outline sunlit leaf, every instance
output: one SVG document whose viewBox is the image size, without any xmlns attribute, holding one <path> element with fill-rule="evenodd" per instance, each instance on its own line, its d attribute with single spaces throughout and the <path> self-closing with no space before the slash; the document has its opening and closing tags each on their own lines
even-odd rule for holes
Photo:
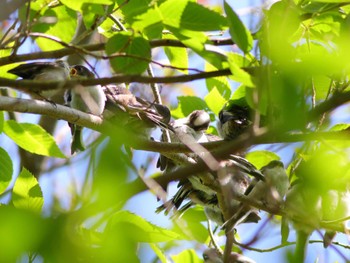
<svg viewBox="0 0 350 263">
<path fill-rule="evenodd" d="M 329 130 L 334 131 L 340 131 L 349 129 L 350 125 L 350 124 L 343 123 L 339 123 L 335 125 Z"/>
<path fill-rule="evenodd" d="M 83 8 L 89 5 L 108 5 L 113 4 L 113 0 L 77 0 L 73 1 L 67 0 L 60 0 L 61 4 L 62 3 L 71 9 L 78 11 L 82 13 L 83 12 Z"/>
<path fill-rule="evenodd" d="M 185 48 L 173 47 L 165 47 L 164 50 L 170 62 L 173 67 L 186 68 L 188 68 L 188 54 L 186 49 Z M 166 39 L 176 39 L 175 37 L 167 36 L 166 35 Z M 188 72 L 188 70 L 180 70 L 183 72 L 187 74 Z"/>
<path fill-rule="evenodd" d="M 276 154 L 273 152 L 262 150 L 257 151 L 250 152 L 246 155 L 246 159 L 252 163 L 259 169 L 266 165 L 270 162 L 274 160 L 280 160 L 280 157 Z"/>
<path fill-rule="evenodd" d="M 174 224 L 173 231 L 181 235 L 186 237 L 186 239 L 191 240 L 196 240 L 197 242 L 204 243 L 208 238 L 208 232 L 206 228 L 203 224 L 207 219 L 204 212 L 202 207 L 195 206 L 195 207 L 189 209 L 183 214 L 182 214 L 178 224 Z M 184 225 L 188 226 L 185 228 L 182 226 Z"/>
<path fill-rule="evenodd" d="M 33 26 L 33 32 L 37 32 L 44 33 L 50 36 L 57 38 L 61 41 L 68 43 L 73 39 L 77 25 L 77 13 L 69 9 L 64 6 L 57 6 L 57 7 L 49 9 L 46 11 L 42 18 L 42 23 L 39 23 Z M 57 42 L 48 38 L 42 37 L 37 37 L 35 40 L 39 47 L 44 51 L 49 51 L 63 48 L 63 46 Z M 44 19 L 45 16 L 48 19 Z"/>
<path fill-rule="evenodd" d="M 44 129 L 38 125 L 33 124 L 29 123 L 18 123 L 12 120 L 9 120 L 4 123 L 4 133 L 8 136 L 19 146 L 29 152 L 41 155 L 48 156 L 52 157 L 65 158 L 64 154 L 61 151 L 57 145 L 53 137 L 48 133 Z"/>
<path fill-rule="evenodd" d="M 197 31 L 204 31 L 221 30 L 226 26 L 226 22 L 225 18 L 218 13 L 203 6 L 194 2 L 186 0 L 169 0 L 161 4 L 159 8 L 163 16 L 163 23 L 168 26 L 179 28 L 187 29 Z"/>
<path fill-rule="evenodd" d="M 167 263 L 168 262 L 166 257 L 159 247 L 155 244 L 153 243 L 149 243 L 150 246 L 157 256 L 159 260 L 163 263 Z"/>
<path fill-rule="evenodd" d="M 218 115 L 219 112 L 222 108 L 226 101 L 221 95 L 215 87 L 205 96 L 204 100 L 208 106 L 210 110 L 214 112 L 215 115 Z"/>
<path fill-rule="evenodd" d="M 4 116 L 4 112 L 2 111 L 0 111 L 0 133 L 4 132 L 3 131 L 4 123 L 5 121 Z"/>
<path fill-rule="evenodd" d="M 109 39 L 106 45 L 106 51 L 108 55 L 117 55 L 117 57 L 111 59 L 111 64 L 115 72 L 120 73 L 136 74 L 140 74 L 144 72 L 147 68 L 151 58 L 151 49 L 148 41 L 143 38 L 139 36 L 133 36 L 128 33 L 119 33 Z"/>
<path fill-rule="evenodd" d="M 171 257 L 174 262 L 175 263 L 199 263 L 203 262 L 197 255 L 194 249 L 189 249 L 191 250 L 185 250 L 180 253 L 176 255 L 171 256 Z"/>
<path fill-rule="evenodd" d="M 6 151 L 2 148 L 0 148 L 0 194 L 4 192 L 6 190 L 10 183 L 12 178 L 13 172 L 13 166 L 12 161 L 10 157 Z"/>
<path fill-rule="evenodd" d="M 226 1 L 224 1 L 224 6 L 228 21 L 230 34 L 233 41 L 242 51 L 246 53 L 250 51 L 252 49 L 253 45 L 253 39 L 250 32 L 244 25 L 238 16 Z"/>
<path fill-rule="evenodd" d="M 15 184 L 13 188 L 12 197 L 12 201 L 15 207 L 40 213 L 42 209 L 44 201 L 42 192 L 37 180 L 29 171 L 24 168 L 23 169 L 17 178 Z"/>
<path fill-rule="evenodd" d="M 174 232 L 160 227 L 150 223 L 141 217 L 127 211 L 121 211 L 114 214 L 109 223 L 109 228 L 119 227 L 122 226 L 125 231 L 125 234 L 128 234 L 131 238 L 136 240 L 140 242 L 148 242 L 152 243 L 157 242 L 164 242 L 179 239 L 183 239 L 182 236 Z"/>
<path fill-rule="evenodd" d="M 42 243 L 47 232 L 47 225 L 43 219 L 31 212 L 18 209 L 8 206 L 1 205 L 0 208 L 0 237 L 1 257 L 1 262 L 15 262 L 27 252 L 36 250 Z"/>
<path fill-rule="evenodd" d="M 227 101 L 230 97 L 231 93 L 230 83 L 229 85 L 228 78 L 226 77 L 216 77 L 212 78 L 208 78 L 204 81 L 206 81 L 207 88 L 209 92 L 210 91 L 214 88 L 217 88 L 223 98 L 224 97 Z M 212 71 L 217 69 L 211 65 L 212 64 L 206 63 L 205 66 L 205 70 L 208 71 Z"/>
<path fill-rule="evenodd" d="M 228 56 L 228 60 L 230 69 L 232 74 L 231 78 L 238 82 L 239 82 L 249 87 L 255 87 L 254 82 L 253 84 L 252 76 L 248 73 L 242 69 L 240 68 L 243 63 L 242 60 L 243 58 L 242 57 L 238 55 L 233 53 L 229 53 Z"/>
<path fill-rule="evenodd" d="M 203 110 L 208 108 L 206 102 L 202 99 L 198 97 L 192 96 L 179 96 L 178 99 L 178 107 L 170 112 L 175 118 L 181 118 L 190 114 L 192 111 L 197 110 Z"/>
</svg>

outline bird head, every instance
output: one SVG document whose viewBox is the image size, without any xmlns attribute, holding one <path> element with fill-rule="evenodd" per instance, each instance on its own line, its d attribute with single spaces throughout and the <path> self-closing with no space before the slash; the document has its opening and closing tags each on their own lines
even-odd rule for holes
<svg viewBox="0 0 350 263">
<path fill-rule="evenodd" d="M 75 65 L 70 67 L 70 76 L 74 78 L 95 78 L 95 74 L 86 67 L 82 65 Z"/>
</svg>

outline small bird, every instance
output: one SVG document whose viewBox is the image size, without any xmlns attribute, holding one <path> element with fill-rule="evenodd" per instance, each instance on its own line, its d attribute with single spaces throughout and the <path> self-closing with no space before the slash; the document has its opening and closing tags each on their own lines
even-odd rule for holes
<svg viewBox="0 0 350 263">
<path fill-rule="evenodd" d="M 106 101 L 106 97 L 100 85 L 84 86 L 78 84 L 71 88 L 67 90 L 65 94 L 66 105 L 72 108 L 82 111 L 86 113 L 93 114 L 99 116 L 103 113 L 105 106 Z M 82 132 L 82 127 L 71 124 L 70 125 L 73 137 L 71 147 L 71 153 L 73 154 L 77 151 L 81 151 L 86 150 L 82 142 L 81 134 Z M 71 67 L 70 75 L 72 79 L 77 78 L 95 78 L 94 73 L 89 70 L 89 69 L 82 65 L 75 65 Z"/>
<path fill-rule="evenodd" d="M 183 212 L 188 208 L 195 204 L 208 204 L 217 203 L 216 192 L 209 186 L 205 184 L 205 182 L 209 184 L 214 179 L 210 173 L 200 174 L 201 175 L 192 176 L 180 181 L 178 185 L 179 189 L 172 199 L 157 208 L 156 212 L 166 211 L 166 213 L 174 208 L 179 209 L 185 199 L 191 199 L 181 210 Z M 205 132 L 209 126 L 210 122 L 210 117 L 208 113 L 202 110 L 195 110 L 186 117 L 170 122 L 170 124 L 174 132 L 170 134 L 171 142 L 181 142 L 187 144 L 199 143 L 204 142 L 208 142 Z M 161 155 L 156 166 L 162 170 L 166 170 L 168 172 L 176 170 L 184 164 L 171 160 L 166 157 Z M 196 161 L 200 158 L 196 153 L 183 154 L 183 155 Z"/>
<path fill-rule="evenodd" d="M 174 132 L 170 134 L 171 136 L 171 142 L 182 143 L 189 143 L 198 142 L 196 143 L 209 142 L 204 132 L 208 129 L 210 122 L 210 117 L 208 113 L 202 110 L 195 110 L 186 117 L 172 121 L 170 124 Z M 168 172 L 173 168 L 182 164 L 174 164 L 174 162 L 164 156 L 161 155 L 158 161 L 157 166 L 162 170 L 160 171 L 166 170 Z M 195 154 L 187 154 L 191 157 L 195 157 Z M 165 138 L 161 138 L 162 141 L 165 141 Z"/>
<path fill-rule="evenodd" d="M 24 79 L 42 81 L 64 81 L 70 79 L 70 69 L 68 64 L 62 60 L 57 60 L 54 62 L 37 62 L 22 64 L 8 71 L 10 73 L 18 76 Z M 34 99 L 47 100 L 51 100 L 54 96 L 60 92 L 60 89 L 56 89 L 48 90 L 38 90 L 34 89 L 25 91 Z"/>
<path fill-rule="evenodd" d="M 149 102 L 133 94 L 126 88 L 124 84 L 120 84 L 116 85 L 111 85 L 103 86 L 102 88 L 106 96 L 106 105 L 103 114 L 104 118 L 109 119 L 115 117 L 120 126 L 120 120 L 124 125 L 128 125 L 138 130 L 144 128 L 153 128 L 158 127 L 171 130 L 171 126 L 169 124 L 171 116 L 169 108 L 163 105 Z"/>
<path fill-rule="evenodd" d="M 252 126 L 253 122 L 252 109 L 248 105 L 244 97 L 236 100 L 232 100 L 225 104 L 223 108 L 219 113 L 219 120 L 217 124 L 218 131 L 220 136 L 226 140 L 233 140 L 237 138 L 237 137 L 245 132 Z"/>
<path fill-rule="evenodd" d="M 216 249 L 214 248 L 207 248 L 203 253 L 203 258 L 205 263 L 222 263 L 224 262 L 223 258 L 223 254 Z M 255 261 L 249 258 L 238 253 L 232 252 L 231 253 L 229 257 L 230 261 L 228 262 L 233 263 L 255 263 Z"/>
<path fill-rule="evenodd" d="M 282 204 L 283 198 L 286 194 L 289 186 L 289 179 L 282 162 L 277 160 L 273 160 L 265 166 L 260 169 L 260 171 L 264 176 L 265 180 L 259 180 L 255 178 L 247 188 L 244 194 L 248 196 L 250 200 L 258 201 L 263 204 L 268 208 L 273 209 L 279 209 L 280 205 Z M 258 213 L 257 209 L 252 208 L 248 205 L 244 204 L 240 204 L 239 208 L 236 211 L 232 218 L 228 221 L 227 226 L 228 228 L 232 229 L 239 224 L 245 222 L 246 218 L 253 213 Z"/>
<path fill-rule="evenodd" d="M 195 204 L 203 206 L 206 214 L 209 219 L 222 226 L 225 222 L 217 197 L 217 191 L 220 187 L 216 174 L 210 173 L 202 174 L 188 177 L 188 179 L 180 181 L 178 185 L 179 189 L 173 198 L 157 209 L 157 213 L 166 209 L 166 213 L 175 207 L 180 215 Z M 222 170 L 230 180 L 229 192 L 233 195 L 243 195 L 251 182 L 251 179 L 248 174 L 258 178 L 264 180 L 264 176 L 257 169 L 254 165 L 242 157 L 234 155 L 232 155 L 229 160 L 223 161 L 224 165 Z M 209 116 L 205 118 L 200 111 L 176 122 L 173 126 L 176 133 L 179 128 L 187 134 L 191 134 L 201 142 L 214 141 L 222 140 L 220 137 L 205 133 L 205 128 L 208 123 L 204 126 L 201 120 L 208 120 Z M 245 223 L 252 222 L 258 222 L 260 218 L 257 212 L 253 211 L 244 221 Z M 234 211 L 240 206 L 240 202 L 233 198 L 229 198 L 229 207 Z M 192 124 L 188 125 L 195 128 L 184 127 L 180 124 L 191 122 L 197 123 L 197 126 Z M 176 169 L 178 166 L 172 162 L 171 169 Z M 184 201 L 190 199 L 185 205 L 181 206 Z M 203 127 L 197 130 L 196 127 Z M 195 118 L 199 116 L 200 120 Z M 168 163 L 167 170 L 170 165 Z"/>
<path fill-rule="evenodd" d="M 346 218 L 350 215 L 350 193 L 347 189 L 343 190 L 338 190 L 332 189 L 322 194 L 322 221 L 327 222 L 341 219 Z M 323 244 L 326 249 L 331 243 L 336 235 L 336 230 L 326 230 L 323 240 Z M 346 220 L 341 221 L 337 224 L 339 229 L 346 230 Z"/>
</svg>

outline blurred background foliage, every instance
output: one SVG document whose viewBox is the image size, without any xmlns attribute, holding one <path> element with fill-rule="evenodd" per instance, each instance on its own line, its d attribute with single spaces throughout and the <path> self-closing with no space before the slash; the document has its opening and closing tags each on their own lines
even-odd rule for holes
<svg viewBox="0 0 350 263">
<path fill-rule="evenodd" d="M 297 188 L 288 200 L 289 218 L 296 230 L 318 231 L 314 237 L 320 241 L 325 224 L 342 218 L 346 208 L 332 209 L 336 194 L 347 192 L 349 181 L 349 112 L 347 103 L 350 99 L 349 85 L 350 3 L 336 0 L 315 0 L 249 1 L 244 6 L 233 1 L 147 0 L 87 0 L 61 1 L 39 0 L 23 1 L 5 0 L 5 7 L 1 7 L 0 78 L 15 78 L 6 71 L 22 62 L 30 60 L 59 58 L 66 54 L 70 64 L 89 63 L 100 78 L 118 74 L 143 74 L 151 64 L 157 77 L 188 75 L 187 82 L 162 84 L 160 89 L 164 104 L 170 107 L 173 118 L 182 118 L 194 110 L 203 109 L 209 112 L 213 122 L 208 132 L 217 134 L 215 121 L 219 112 L 229 99 L 245 99 L 249 106 L 258 113 L 273 136 L 257 145 L 247 141 L 247 159 L 259 168 L 276 159 L 282 159 L 288 171 L 291 183 L 302 180 L 302 187 Z M 199 255 L 210 241 L 202 207 L 193 207 L 181 217 L 171 220 L 153 212 L 159 204 L 151 191 L 141 194 L 137 184 L 132 183 L 139 178 L 160 176 L 155 168 L 158 155 L 152 152 L 136 151 L 124 145 L 124 133 L 113 131 L 114 136 L 107 138 L 91 131 L 84 131 L 84 137 L 90 146 L 87 151 L 74 156 L 68 156 L 70 133 L 65 122 L 25 114 L 2 112 L 0 116 L 1 145 L 0 152 L 0 190 L 1 194 L 0 221 L 0 262 L 203 262 Z M 280 218 L 270 220 L 266 212 L 267 232 L 263 226 L 242 226 L 240 233 L 250 232 L 248 237 L 241 235 L 236 238 L 246 241 L 253 240 L 250 245 L 259 249 L 245 251 L 258 262 L 270 261 L 273 257 L 285 262 L 294 244 L 285 223 L 280 231 Z M 340 235 L 337 248 L 329 255 L 318 247 L 305 261 L 311 262 L 340 262 L 348 259 L 349 243 L 345 235 Z M 216 71 L 229 69 L 231 73 L 192 82 L 189 75 L 204 71 Z M 131 83 L 129 88 L 140 96 L 153 101 L 151 90 L 147 84 Z M 26 96 L 16 91 L 2 89 L 2 96 Z M 306 133 L 311 136 L 298 139 L 289 136 Z M 224 235 L 223 230 L 216 235 L 221 245 Z M 62 54 L 54 52 L 62 49 L 75 51 Z M 266 248 L 282 245 L 274 250 Z M 20 57 L 32 53 L 32 57 Z M 160 137 L 159 131 L 152 136 Z"/>
</svg>

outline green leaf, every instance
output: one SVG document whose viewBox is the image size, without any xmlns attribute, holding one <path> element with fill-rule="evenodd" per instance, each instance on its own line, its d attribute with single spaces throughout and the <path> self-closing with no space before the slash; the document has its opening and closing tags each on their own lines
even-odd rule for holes
<svg viewBox="0 0 350 263">
<path fill-rule="evenodd" d="M 178 107 L 174 110 L 171 111 L 171 115 L 176 118 L 181 118 L 186 116 L 190 114 L 192 111 L 197 110 L 203 110 L 208 108 L 206 102 L 202 99 L 198 97 L 192 96 L 179 96 L 178 99 Z"/>
<path fill-rule="evenodd" d="M 59 6 L 52 8 L 48 9 L 42 16 L 40 21 L 44 21 L 33 26 L 32 31 L 35 32 L 39 32 L 47 34 L 57 38 L 66 43 L 68 43 L 73 39 L 77 25 L 77 13 L 70 9 L 64 6 Z M 43 51 L 50 51 L 60 49 L 64 47 L 57 42 L 46 38 L 39 37 L 34 40 Z"/>
<path fill-rule="evenodd" d="M 242 85 L 240 86 L 235 90 L 230 99 L 231 100 L 238 100 L 242 98 L 245 98 L 246 96 L 246 87 Z"/>
<path fill-rule="evenodd" d="M 48 230 L 46 221 L 39 217 L 39 215 L 35 214 L 30 211 L 26 211 L 15 208 L 11 206 L 4 206 L 0 206 L 0 236 L 1 258 L 1 262 L 18 262 L 21 257 L 29 251 L 36 251 L 40 247 L 42 248 L 47 239 Z"/>
<path fill-rule="evenodd" d="M 214 112 L 215 115 L 218 115 L 219 113 L 226 101 L 221 95 L 218 91 L 216 87 L 215 87 L 205 96 L 204 100 L 208 106 L 210 110 Z"/>
<path fill-rule="evenodd" d="M 288 218 L 285 217 L 287 216 L 282 216 L 281 225 L 281 243 L 284 244 L 288 242 L 289 233 L 290 233 L 289 229 Z"/>
<path fill-rule="evenodd" d="M 12 179 L 13 170 L 13 166 L 12 161 L 10 157 L 6 151 L 2 148 L 0 148 L 0 194 L 1 194 L 6 190 L 10 183 Z"/>
<path fill-rule="evenodd" d="M 4 116 L 4 112 L 2 111 L 0 111 L 0 133 L 4 132 L 3 131 L 4 123 L 5 121 Z"/>
<path fill-rule="evenodd" d="M 174 227 L 173 231 L 174 231 L 179 234 L 184 236 L 189 240 L 194 240 L 200 243 L 205 243 L 207 240 L 209 235 L 207 229 L 203 224 L 207 219 L 204 212 L 202 207 L 196 206 L 189 209 L 183 214 L 181 215 L 180 222 L 179 224 L 175 224 Z M 183 228 L 183 225 L 186 225 L 186 228 Z"/>
<path fill-rule="evenodd" d="M 64 154 L 61 151 L 57 145 L 53 137 L 48 133 L 44 129 L 38 125 L 33 124 L 29 123 L 18 123 L 12 120 L 9 120 L 4 123 L 4 133 L 9 137 L 19 146 L 29 152 L 34 153 L 40 155 L 48 156 L 52 157 L 65 158 Z"/>
<path fill-rule="evenodd" d="M 234 43 L 236 43 L 239 48 L 245 53 L 247 53 L 252 49 L 253 45 L 253 39 L 250 32 L 244 25 L 232 8 L 230 7 L 226 1 L 224 1 L 224 7 L 227 17 L 229 27 L 229 31 L 232 39 Z"/>
<path fill-rule="evenodd" d="M 231 94 L 231 90 L 230 85 L 228 81 L 228 78 L 223 76 L 224 77 L 219 77 L 207 78 L 205 79 L 208 91 L 210 91 L 214 88 L 218 88 L 217 89 L 221 95 L 223 97 L 227 100 L 229 99 Z M 210 64 L 206 63 L 205 66 L 205 70 L 208 71 L 212 71 L 217 69 Z"/>
<path fill-rule="evenodd" d="M 6 65 L 2 65 L 0 68 L 0 76 L 4 78 L 16 79 L 17 77 L 16 75 L 8 73 L 8 69 L 9 70 L 19 65 L 19 63 L 13 63 Z M 11 49 L 0 49 L 0 58 L 6 57 L 11 55 Z"/>
<path fill-rule="evenodd" d="M 109 5 L 113 4 L 113 0 L 73 0 L 75 1 L 69 0 L 60 0 L 61 3 L 73 10 L 83 13 L 83 10 L 87 8 L 87 6 L 92 5 Z"/>
<path fill-rule="evenodd" d="M 189 249 L 191 250 L 185 250 L 180 253 L 176 255 L 171 256 L 171 257 L 174 262 L 175 263 L 199 263 L 203 262 L 197 255 L 194 249 Z"/>
<path fill-rule="evenodd" d="M 329 130 L 332 131 L 340 131 L 349 129 L 350 125 L 350 124 L 343 123 L 339 123 L 335 125 Z"/>
<path fill-rule="evenodd" d="M 104 7 L 99 4 L 91 4 L 87 5 L 83 5 L 82 8 L 83 20 L 86 28 L 89 29 L 94 29 L 94 27 L 99 19 L 101 19 L 101 17 L 105 15 L 106 11 L 105 11 Z"/>
<path fill-rule="evenodd" d="M 13 188 L 12 199 L 13 204 L 15 207 L 40 213 L 42 209 L 44 201 L 42 192 L 37 180 L 29 171 L 24 168 L 23 169 L 16 180 Z"/>
<path fill-rule="evenodd" d="M 169 0 L 162 3 L 159 7 L 159 9 L 162 14 L 163 18 L 163 23 L 168 26 L 196 31 L 208 31 L 221 30 L 227 25 L 225 18 L 218 13 L 203 6 L 194 2 L 186 0 Z"/>
<path fill-rule="evenodd" d="M 148 41 L 140 36 L 134 36 L 129 33 L 119 33 L 108 40 L 106 47 L 106 51 L 109 56 L 116 53 L 121 55 L 120 57 L 112 58 L 110 61 L 113 68 L 115 72 L 119 73 L 134 74 L 140 74 L 144 72 L 147 68 L 149 64 L 151 57 L 151 49 Z"/>
<path fill-rule="evenodd" d="M 172 231 L 159 227 L 148 222 L 146 220 L 139 216 L 127 211 L 121 211 L 116 213 L 112 216 L 110 221 L 108 225 L 108 229 L 110 230 L 114 228 L 123 229 L 127 233 L 129 237 L 138 242 L 148 242 L 152 243 L 159 242 L 165 242 L 173 240 L 179 240 L 184 238 L 182 236 Z"/>
<path fill-rule="evenodd" d="M 252 163 L 259 169 L 266 165 L 270 162 L 274 160 L 280 160 L 280 157 L 276 154 L 272 152 L 264 150 L 261 150 L 257 151 L 250 152 L 246 155 L 246 159 Z"/>
<path fill-rule="evenodd" d="M 156 36 L 161 37 L 161 32 L 163 28 L 162 19 L 162 17 L 158 9 L 150 8 L 148 8 L 147 11 L 135 17 L 133 17 L 134 21 L 133 20 L 132 26 L 133 30 L 138 31 L 145 33 L 148 33 L 148 35 L 152 35 Z M 156 32 L 151 32 L 153 30 Z"/>
<path fill-rule="evenodd" d="M 150 246 L 155 253 L 158 257 L 161 262 L 164 263 L 168 263 L 167 259 L 163 252 L 156 244 L 150 243 L 149 244 Z"/>
<path fill-rule="evenodd" d="M 184 68 L 188 68 L 188 55 L 187 50 L 186 48 L 172 47 L 165 47 L 164 50 L 169 60 L 171 65 L 174 67 Z M 166 39 L 176 39 L 176 38 L 170 35 L 168 35 L 167 34 Z M 183 70 L 181 71 L 187 74 L 188 72 L 188 70 Z"/>
<path fill-rule="evenodd" d="M 148 12 L 152 7 L 153 9 L 154 1 L 150 0 L 136 0 L 128 1 L 126 5 L 124 0 L 118 0 L 116 1 L 118 4 L 121 12 L 124 16 L 125 22 L 131 25 L 140 18 L 143 14 Z"/>
<path fill-rule="evenodd" d="M 228 56 L 228 61 L 230 69 L 232 76 L 230 76 L 232 79 L 245 85 L 246 86 L 251 87 L 255 87 L 254 82 L 253 84 L 252 76 L 248 73 L 239 67 L 243 66 L 244 62 L 243 63 L 244 58 L 234 53 L 229 53 Z"/>
</svg>

